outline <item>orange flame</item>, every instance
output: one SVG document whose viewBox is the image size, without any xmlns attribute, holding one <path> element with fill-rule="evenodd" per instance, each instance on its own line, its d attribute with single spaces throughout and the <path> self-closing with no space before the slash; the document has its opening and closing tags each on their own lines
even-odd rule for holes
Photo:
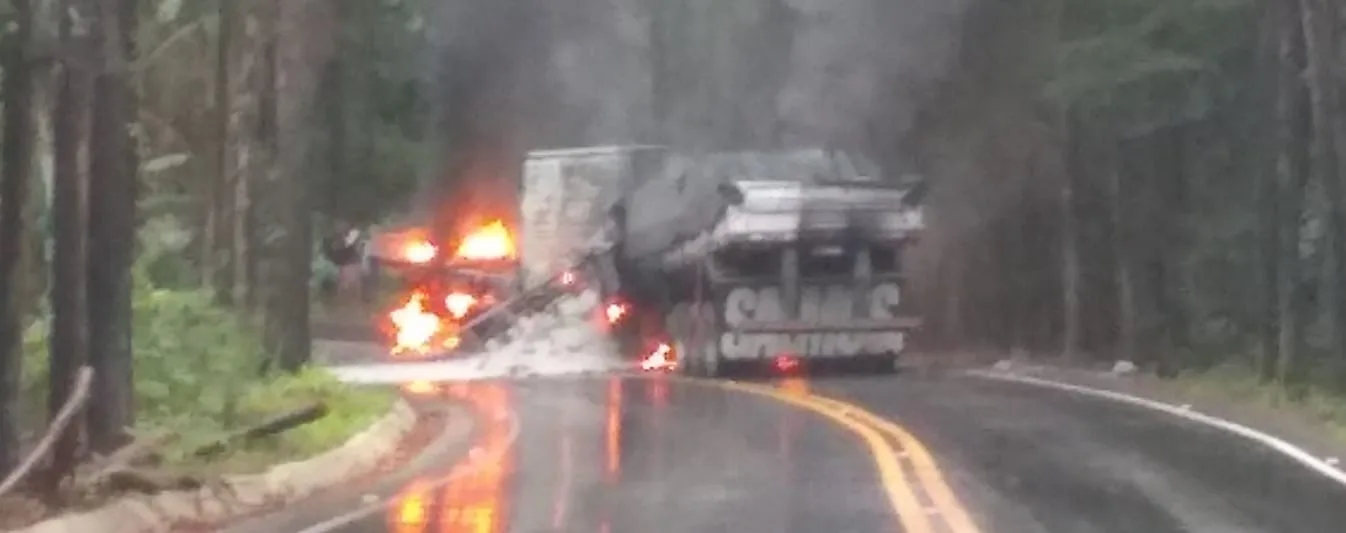
<svg viewBox="0 0 1346 533">
<path fill-rule="evenodd" d="M 451 315 L 456 319 L 461 319 L 465 317 L 469 311 L 479 303 L 478 299 L 474 295 L 463 293 L 455 292 L 448 295 L 445 299 L 445 304 Z"/>
<path fill-rule="evenodd" d="M 641 364 L 643 369 L 649 371 L 661 370 L 674 368 L 677 364 L 673 356 L 673 348 L 668 343 L 661 343 L 654 351 L 645 357 Z"/>
<path fill-rule="evenodd" d="M 403 257 L 408 261 L 412 263 L 421 264 L 427 263 L 434 259 L 438 252 L 437 248 L 432 244 L 427 241 L 421 240 L 415 240 L 407 244 L 403 250 Z"/>
<path fill-rule="evenodd" d="M 516 248 L 512 235 L 501 220 L 495 220 L 479 228 L 466 236 L 458 247 L 455 255 L 459 258 L 473 260 L 491 260 L 514 259 L 516 255 Z"/>
<path fill-rule="evenodd" d="M 610 325 L 611 324 L 615 324 L 627 315 L 627 307 L 619 303 L 611 303 L 605 307 L 605 315 Z"/>
<path fill-rule="evenodd" d="M 438 316 L 426 310 L 427 295 L 423 292 L 417 291 L 411 295 L 406 304 L 390 313 L 389 317 L 396 327 L 395 345 L 393 349 L 394 354 L 401 354 L 411 352 L 422 354 L 428 353 L 434 338 L 444 330 L 444 325 Z"/>
</svg>

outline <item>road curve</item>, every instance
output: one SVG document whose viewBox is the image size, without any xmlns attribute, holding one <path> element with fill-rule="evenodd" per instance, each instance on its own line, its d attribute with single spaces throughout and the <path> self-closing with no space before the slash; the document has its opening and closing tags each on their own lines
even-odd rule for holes
<svg viewBox="0 0 1346 533">
<path fill-rule="evenodd" d="M 1259 443 L 1168 414 L 1073 393 L 1018 384 L 953 376 L 942 378 L 849 378 L 814 382 L 815 392 L 866 406 L 872 412 L 898 422 L 936 455 L 946 479 L 989 532 L 1131 533 L 1205 532 L 1218 533 L 1286 532 L 1327 533 L 1346 531 L 1346 487 Z"/>
<path fill-rule="evenodd" d="M 891 376 L 750 384 L 691 382 L 666 378 L 610 377 L 458 384 L 443 393 L 471 399 L 484 414 L 474 458 L 419 477 L 386 506 L 364 514 L 329 508 L 327 525 L 304 533 L 439 532 L 799 532 L 1012 533 L 1341 532 L 1346 521 L 1346 488 L 1256 443 L 1162 413 L 1063 392 L 965 377 Z"/>
<path fill-rule="evenodd" d="M 469 396 L 492 396 L 516 411 L 521 429 L 514 444 L 492 465 L 446 483 L 430 475 L 411 484 L 387 509 L 330 530 L 341 532 L 642 532 L 865 532 L 902 530 L 865 443 L 827 418 L 766 397 L 709 386 L 662 379 L 610 378 L 474 384 Z M 492 453 L 506 441 L 487 428 L 482 453 Z"/>
</svg>

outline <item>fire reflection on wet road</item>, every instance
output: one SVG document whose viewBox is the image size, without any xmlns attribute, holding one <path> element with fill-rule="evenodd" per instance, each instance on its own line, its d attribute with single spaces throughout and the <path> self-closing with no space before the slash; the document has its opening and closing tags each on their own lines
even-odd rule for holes
<svg viewBox="0 0 1346 533">
<path fill-rule="evenodd" d="M 1077 533 L 1260 533 L 1270 531 L 1339 532 L 1346 517 L 1346 487 L 1262 445 L 1199 424 L 1118 403 L 963 377 L 856 378 L 778 381 L 769 385 L 691 382 L 653 375 L 452 384 L 408 383 L 407 392 L 469 402 L 477 412 L 476 445 L 465 459 L 407 483 L 386 507 L 371 504 L 356 513 L 342 503 L 290 509 L 326 522 L 305 532 L 393 532 L 659 532 L 808 533 L 830 532 Z M 245 533 L 296 530 L 272 527 Z"/>
<path fill-rule="evenodd" d="M 477 450 L 450 473 L 420 478 L 406 487 L 381 516 L 357 522 L 338 530 L 347 532 L 442 533 L 684 531 L 786 532 L 900 531 L 865 448 L 844 430 L 790 406 L 750 395 L 661 379 L 610 378 L 504 384 L 485 382 L 453 385 L 436 392 L 467 401 L 486 414 L 512 408 L 523 428 L 511 445 L 511 425 L 506 417 L 483 416 Z M 807 388 L 800 382 L 784 388 L 798 392 Z"/>
<path fill-rule="evenodd" d="M 443 479 L 423 478 L 413 481 L 397 497 L 387 514 L 387 530 L 394 533 L 502 533 L 507 531 L 506 521 L 509 510 L 509 490 L 504 490 L 514 467 L 514 451 L 512 429 L 503 415 L 511 409 L 509 387 L 499 384 L 452 384 L 441 388 L 430 384 L 416 383 L 407 388 L 418 394 L 442 393 L 446 396 L 468 402 L 480 415 L 476 460 L 462 461 Z"/>
</svg>

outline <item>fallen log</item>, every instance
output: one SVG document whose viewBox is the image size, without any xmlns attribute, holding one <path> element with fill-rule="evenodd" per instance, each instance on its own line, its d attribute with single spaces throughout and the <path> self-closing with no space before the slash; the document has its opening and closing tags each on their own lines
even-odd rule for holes
<svg viewBox="0 0 1346 533">
<path fill-rule="evenodd" d="M 149 475 L 142 473 L 137 469 L 157 466 L 163 455 L 162 449 L 177 436 L 169 432 L 139 437 L 108 455 L 96 458 L 84 471 L 76 476 L 76 491 L 86 495 L 114 492 L 132 491 L 150 493 L 181 488 L 188 488 L 192 485 L 200 486 L 200 481 L 192 479 L 165 482 L 163 475 Z"/>
<path fill-rule="evenodd" d="M 72 392 L 49 426 L 45 434 L 32 451 L 0 484 L 0 496 L 4 496 L 29 474 L 39 461 L 49 453 L 51 448 L 88 401 L 94 371 L 91 367 L 85 366 L 80 368 L 76 376 Z"/>
<path fill-rule="evenodd" d="M 175 439 L 176 435 L 166 432 L 162 432 L 138 437 L 107 455 L 99 458 L 94 462 L 92 470 L 96 473 L 103 471 L 109 471 L 132 465 L 142 464 L 154 461 L 156 457 L 160 457 L 162 447 Z"/>
<path fill-rule="evenodd" d="M 157 453 L 158 449 L 170 439 L 172 435 L 159 435 L 149 438 L 139 439 L 113 453 L 90 475 L 83 478 L 80 483 L 90 491 L 133 492 L 152 494 L 160 492 L 178 490 L 192 490 L 205 486 L 206 480 L 201 477 L 163 469 L 140 467 L 137 463 Z M 193 450 L 190 455 L 199 458 L 210 458 L 224 452 L 232 446 L 275 435 L 321 418 L 329 412 L 326 405 L 321 402 L 314 402 L 303 406 L 276 414 L 258 423 L 225 436 Z"/>
<path fill-rule="evenodd" d="M 205 485 L 205 481 L 200 477 L 158 470 L 126 468 L 107 472 L 104 477 L 99 480 L 99 486 L 113 493 L 132 492 L 151 494 L 168 491 L 189 490 L 195 490 Z"/>
<path fill-rule="evenodd" d="M 77 476 L 78 484 L 88 492 L 100 486 L 113 484 L 112 479 L 122 473 L 135 467 L 158 462 L 162 457 L 162 448 L 177 436 L 171 433 L 161 433 L 139 437 L 126 445 L 103 457 L 99 457 L 86 469 L 87 473 Z"/>
<path fill-rule="evenodd" d="M 258 423 L 226 436 L 196 449 L 192 452 L 193 456 L 200 458 L 212 457 L 223 452 L 233 445 L 240 443 L 248 443 L 263 438 L 275 435 L 320 419 L 328 414 L 328 407 L 322 402 L 312 402 L 312 403 L 274 415 Z"/>
</svg>

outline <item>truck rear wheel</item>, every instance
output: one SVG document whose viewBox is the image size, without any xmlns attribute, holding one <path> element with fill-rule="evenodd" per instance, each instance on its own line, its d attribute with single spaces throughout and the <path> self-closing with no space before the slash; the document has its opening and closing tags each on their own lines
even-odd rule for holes
<svg viewBox="0 0 1346 533">
<path fill-rule="evenodd" d="M 875 374 L 882 375 L 887 375 L 896 373 L 898 368 L 899 355 L 885 355 L 877 358 L 873 363 L 873 370 Z"/>
<path fill-rule="evenodd" d="M 697 354 L 691 351 L 688 346 L 681 338 L 673 340 L 676 355 L 678 358 L 678 369 L 681 374 L 691 377 L 701 377 L 703 366 L 701 361 Z"/>
<path fill-rule="evenodd" d="M 703 366 L 706 377 L 713 378 L 721 377 L 722 371 L 721 361 L 717 350 L 714 341 L 711 341 L 706 343 L 701 352 L 700 357 L 703 362 Z"/>
</svg>

